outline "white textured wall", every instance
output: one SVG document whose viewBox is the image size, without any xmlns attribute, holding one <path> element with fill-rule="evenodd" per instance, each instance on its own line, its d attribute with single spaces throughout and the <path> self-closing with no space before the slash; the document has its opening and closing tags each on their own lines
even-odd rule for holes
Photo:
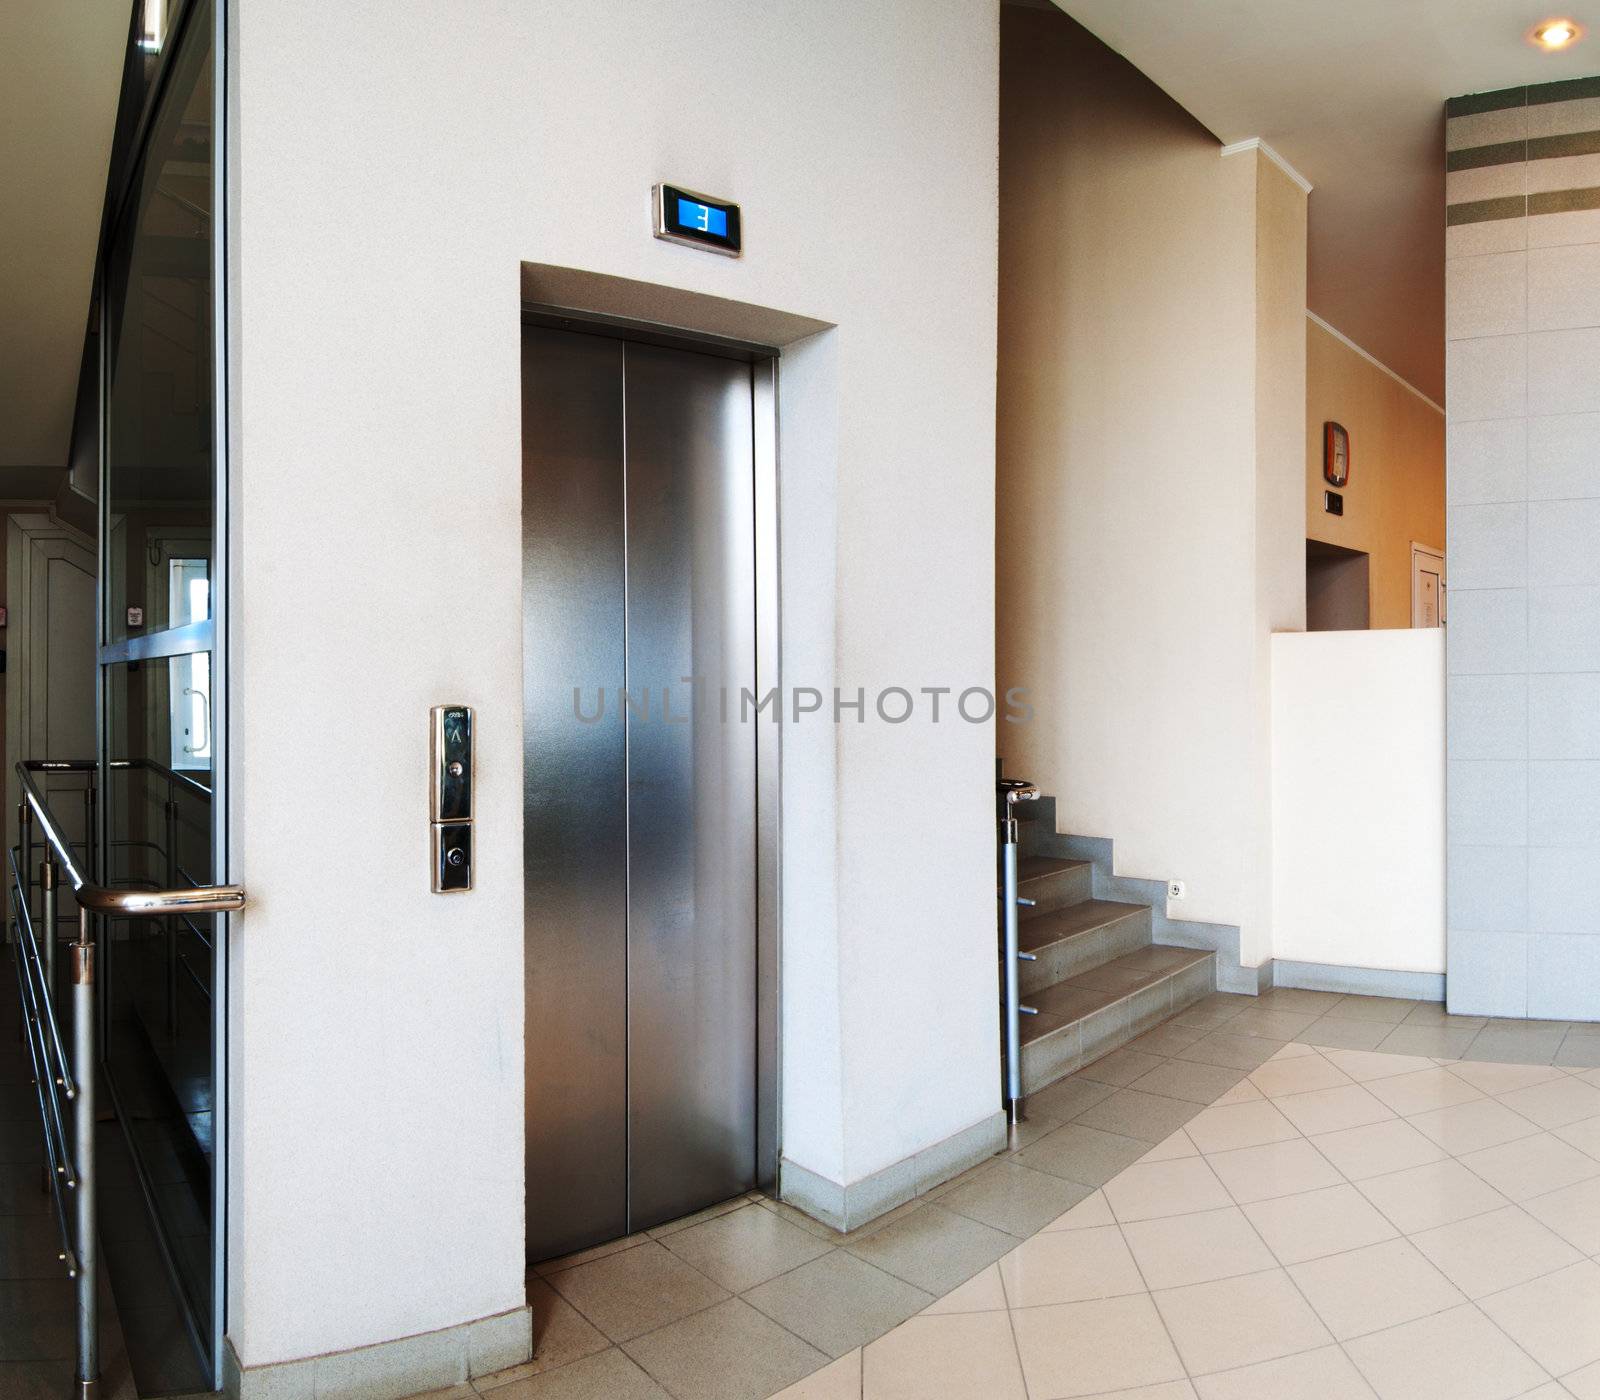
<svg viewBox="0 0 1600 1400">
<path fill-rule="evenodd" d="M 361 1344 L 487 1315 L 523 1301 L 518 270 L 523 260 L 570 266 L 710 292 L 836 323 L 787 362 L 781 399 L 786 683 L 960 685 L 992 683 L 996 88 L 997 6 L 968 0 L 812 0 L 806 4 L 487 3 L 445 10 L 413 0 L 322 5 L 235 0 L 235 675 L 233 717 L 235 867 L 253 900 L 234 932 L 230 1333 L 247 1366 Z M 978 1120 L 996 1108 L 990 728 L 869 723 L 799 732 L 786 746 L 784 1152 L 830 1179 L 854 1181 Z M 479 708 L 477 891 L 463 899 L 427 893 L 426 709 L 447 699 Z M 651 239 L 648 187 L 664 176 L 743 201 L 748 253 L 735 262 Z"/>
<path fill-rule="evenodd" d="M 1445 909 L 1444 632 L 1440 628 L 1284 634 L 1272 638 L 1274 923 L 1273 955 L 1279 959 L 1365 968 L 1440 973 L 1445 969 Z"/>
</svg>

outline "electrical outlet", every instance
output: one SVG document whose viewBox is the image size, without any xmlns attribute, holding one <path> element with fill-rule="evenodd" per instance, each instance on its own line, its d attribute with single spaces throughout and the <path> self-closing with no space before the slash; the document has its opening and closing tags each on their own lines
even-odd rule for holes
<svg viewBox="0 0 1600 1400">
<path fill-rule="evenodd" d="M 1168 883 L 1168 896 L 1170 900 L 1180 900 L 1184 898 L 1185 892 L 1185 887 L 1184 882 L 1175 880 Z"/>
</svg>

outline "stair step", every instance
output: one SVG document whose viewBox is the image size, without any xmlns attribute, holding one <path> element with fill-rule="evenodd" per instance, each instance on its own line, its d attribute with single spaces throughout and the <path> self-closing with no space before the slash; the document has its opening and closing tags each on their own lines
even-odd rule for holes
<svg viewBox="0 0 1600 1400">
<path fill-rule="evenodd" d="M 1030 917 L 1019 923 L 1019 945 L 1025 951 L 1035 953 L 1036 961 L 1022 963 L 1019 970 L 1020 985 L 1025 994 L 1079 975 L 1119 957 L 1150 946 L 1152 938 L 1152 914 L 1149 906 L 1093 898 L 1042 914 L 1029 910 Z"/>
<path fill-rule="evenodd" d="M 1118 956 L 1063 981 L 1029 994 L 1027 1000 L 1040 1014 L 1023 1019 L 1022 1073 L 1024 1093 L 1030 1093 L 1108 1054 L 1215 991 L 1215 953 L 1153 944 L 1137 951 Z"/>
<path fill-rule="evenodd" d="M 1033 907 L 1024 907 L 1019 913 L 1026 919 L 1088 900 L 1092 895 L 1092 864 L 1087 861 L 1028 856 L 1019 860 L 1019 895 L 1034 901 Z"/>
</svg>

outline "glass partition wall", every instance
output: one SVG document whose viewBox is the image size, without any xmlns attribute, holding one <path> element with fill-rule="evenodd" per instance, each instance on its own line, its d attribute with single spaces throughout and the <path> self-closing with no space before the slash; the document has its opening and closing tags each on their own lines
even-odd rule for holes
<svg viewBox="0 0 1600 1400">
<path fill-rule="evenodd" d="M 99 880 L 123 888 L 181 888 L 222 879 L 220 620 L 222 446 L 219 247 L 220 21 L 211 0 L 136 4 L 125 91 L 137 96 L 125 181 L 109 200 L 100 284 L 102 440 L 100 482 Z M 167 1268 L 175 1280 L 192 1341 L 218 1385 L 224 1302 L 222 1264 L 225 915 L 157 918 L 101 920 L 103 1043 L 107 1079 Z"/>
</svg>

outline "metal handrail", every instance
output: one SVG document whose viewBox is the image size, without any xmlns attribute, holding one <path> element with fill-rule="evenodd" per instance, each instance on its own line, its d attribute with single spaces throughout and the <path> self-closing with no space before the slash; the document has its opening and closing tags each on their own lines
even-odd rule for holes
<svg viewBox="0 0 1600 1400">
<path fill-rule="evenodd" d="M 84 796 L 93 821 L 95 764 L 86 760 L 25 760 L 15 765 L 23 800 L 18 812 L 20 852 L 8 851 L 9 889 L 19 989 L 49 1165 L 46 1172 L 62 1235 L 61 1257 L 76 1285 L 77 1343 L 77 1397 L 91 1400 L 99 1385 L 97 1204 L 95 1158 L 95 945 L 92 920 L 97 913 L 136 918 L 169 916 L 169 941 L 174 918 L 190 926 L 189 914 L 235 911 L 245 907 L 245 889 L 233 884 L 150 890 L 114 888 L 93 883 L 32 775 L 65 771 L 91 774 Z M 72 1052 L 68 1060 L 54 1007 L 58 870 L 66 875 L 79 908 L 77 941 L 71 944 Z M 149 759 L 114 763 L 114 768 L 148 768 L 168 780 L 168 881 L 176 873 L 174 787 L 184 787 L 210 800 L 212 790 Z M 38 881 L 42 899 L 43 957 L 31 907 L 32 826 L 36 823 L 46 843 Z M 73 1103 L 71 1146 L 56 1090 Z M 75 1229 L 69 1227 L 63 1187 L 71 1191 Z M 92 829 L 85 844 L 92 850 Z"/>
</svg>

